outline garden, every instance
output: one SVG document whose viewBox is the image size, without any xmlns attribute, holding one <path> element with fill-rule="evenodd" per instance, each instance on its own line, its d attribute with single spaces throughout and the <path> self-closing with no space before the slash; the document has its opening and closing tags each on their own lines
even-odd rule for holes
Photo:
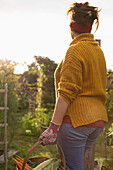
<svg viewBox="0 0 113 170">
<path fill-rule="evenodd" d="M 8 146 L 8 150 L 16 150 L 19 156 L 24 159 L 29 150 L 37 141 L 39 136 L 44 129 L 48 127 L 52 116 L 55 104 L 55 100 L 54 77 L 54 72 L 58 64 L 48 58 L 49 57 L 34 56 L 35 60 L 31 65 L 28 65 L 28 70 L 21 74 L 15 74 L 15 66 L 18 64 L 9 60 L 0 60 L 0 89 L 3 89 L 6 82 L 8 85 L 8 106 L 9 110 L 7 112 L 7 119 L 8 125 L 7 130 Z M 109 120 L 104 129 L 104 130 L 98 138 L 95 145 L 95 167 L 104 166 L 100 169 L 107 170 L 112 170 L 113 168 L 113 120 L 112 122 L 113 116 L 113 71 L 108 69 L 107 78 L 106 94 L 107 96 L 106 109 L 108 114 Z M 56 145 L 46 146 L 39 145 L 31 154 L 30 156 L 46 156 L 54 159 L 57 155 L 57 150 Z M 10 157 L 8 160 L 8 170 L 15 170 L 16 166 L 15 162 Z M 4 103 L 4 98 L 2 94 L 0 94 L 0 107 L 2 107 Z M 4 134 L 3 130 L 4 129 L 0 128 L 0 132 L 1 140 L 3 140 Z M 0 115 L 0 123 L 2 123 L 4 114 L 1 110 Z M 28 162 L 30 166 L 34 167 L 37 165 L 32 162 Z M 2 170 L 4 166 L 0 163 L 0 169 Z M 2 150 L 2 145 L 0 145 L 0 150 Z"/>
</svg>

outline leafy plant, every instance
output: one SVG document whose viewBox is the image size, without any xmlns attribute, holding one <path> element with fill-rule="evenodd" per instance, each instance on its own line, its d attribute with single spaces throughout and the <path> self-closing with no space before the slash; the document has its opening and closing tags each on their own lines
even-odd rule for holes
<svg viewBox="0 0 113 170">
<path fill-rule="evenodd" d="M 106 105 L 106 110 L 109 118 L 112 118 L 113 116 L 113 73 L 110 69 L 107 74 L 107 81 L 106 94 L 107 98 Z"/>
<path fill-rule="evenodd" d="M 40 106 L 40 107 L 45 108 L 46 108 L 48 113 L 54 108 L 55 98 L 55 94 L 54 77 L 54 73 L 57 66 L 57 63 L 56 63 L 48 58 L 48 57 L 35 56 L 35 60 L 36 59 L 39 70 L 39 77 L 37 79 L 37 91 L 38 89 L 37 97 L 37 101 Z"/>
<path fill-rule="evenodd" d="M 109 132 L 108 131 L 108 136 L 113 136 L 113 122 L 108 130 Z"/>
<path fill-rule="evenodd" d="M 45 126 L 49 126 L 53 113 L 53 109 L 50 111 L 48 113 L 46 108 L 40 108 L 40 107 L 36 109 L 36 114 L 38 119 L 41 124 Z"/>
<path fill-rule="evenodd" d="M 18 91 L 17 91 L 19 102 L 19 107 L 20 111 L 23 110 L 28 110 L 29 106 L 29 101 L 34 101 L 36 103 L 37 87 L 37 82 L 38 72 L 38 68 L 35 62 L 34 62 L 30 65 L 28 65 L 28 71 L 26 71 L 22 74 L 18 76 Z"/>
<path fill-rule="evenodd" d="M 29 112 L 23 116 L 22 119 L 21 124 L 22 122 L 22 128 L 25 133 L 30 134 L 37 134 L 38 135 L 40 133 L 39 128 L 38 117 L 36 117 L 34 118 L 32 113 L 30 112 Z"/>
<path fill-rule="evenodd" d="M 106 109 L 108 116 L 109 121 L 112 117 L 113 119 L 113 74 L 112 70 L 109 70 L 107 74 L 107 79 L 106 94 L 107 98 L 105 108 L 106 106 Z M 113 125 L 112 123 L 110 127 L 108 127 L 108 125 L 105 126 L 104 131 L 104 141 L 105 147 L 104 145 L 105 149 L 105 157 L 106 161 L 104 163 L 104 167 L 108 168 L 109 169 L 110 164 L 108 164 L 107 159 L 109 153 L 108 148 L 109 150 L 108 146 L 112 147 L 113 143 L 112 134 L 113 129 Z"/>
<path fill-rule="evenodd" d="M 103 163 L 102 168 L 100 169 L 105 170 L 113 170 L 113 161 L 111 160 L 104 160 Z"/>
</svg>

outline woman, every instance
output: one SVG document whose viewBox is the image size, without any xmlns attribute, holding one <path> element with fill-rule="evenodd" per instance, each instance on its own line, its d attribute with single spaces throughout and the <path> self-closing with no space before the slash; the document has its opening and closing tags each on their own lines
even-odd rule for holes
<svg viewBox="0 0 113 170">
<path fill-rule="evenodd" d="M 55 142 L 57 137 L 57 141 L 63 149 L 66 161 L 66 166 L 67 170 L 83 170 L 83 163 L 84 155 L 87 149 L 91 147 L 93 142 L 94 142 L 104 127 L 104 122 L 108 121 L 107 115 L 105 107 L 106 97 L 106 77 L 107 75 L 105 58 L 103 53 L 98 43 L 94 40 L 94 36 L 90 33 L 92 29 L 93 22 L 96 20 L 97 29 L 99 24 L 98 16 L 98 12 L 99 12 L 97 7 L 90 6 L 88 2 L 84 3 L 73 3 L 66 14 L 70 14 L 70 24 L 71 36 L 73 40 L 70 45 L 66 53 L 65 57 L 60 64 L 56 70 L 55 74 L 56 86 L 57 100 L 53 116 L 49 128 L 40 136 L 39 140 L 43 140 L 43 145 L 50 144 Z"/>
</svg>

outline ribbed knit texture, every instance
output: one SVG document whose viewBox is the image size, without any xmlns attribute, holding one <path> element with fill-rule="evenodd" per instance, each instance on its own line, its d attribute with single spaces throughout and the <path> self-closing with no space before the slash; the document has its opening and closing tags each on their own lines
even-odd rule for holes
<svg viewBox="0 0 113 170">
<path fill-rule="evenodd" d="M 58 93 L 62 96 L 65 101 L 69 104 L 68 107 L 66 114 L 70 116 L 73 126 L 75 127 L 89 124 L 99 120 L 102 120 L 106 122 L 108 121 L 108 119 L 105 107 L 106 97 L 106 85 L 107 75 L 106 64 L 105 60 L 104 55 L 99 45 L 94 39 L 94 38 L 93 34 L 87 33 L 83 33 L 85 34 L 81 34 L 74 39 L 71 43 L 66 53 L 65 57 L 62 61 L 57 68 L 55 72 L 55 79 L 56 95 L 58 98 Z"/>
</svg>

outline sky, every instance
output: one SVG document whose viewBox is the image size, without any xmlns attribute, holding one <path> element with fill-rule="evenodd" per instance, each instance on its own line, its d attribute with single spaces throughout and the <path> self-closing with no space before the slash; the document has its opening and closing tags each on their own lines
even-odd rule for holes
<svg viewBox="0 0 113 170">
<path fill-rule="evenodd" d="M 27 69 L 26 64 L 30 64 L 35 61 L 34 56 L 40 56 L 47 57 L 54 61 L 58 63 L 64 58 L 66 51 L 69 45 L 72 40 L 70 34 L 69 25 L 69 21 L 66 15 L 67 10 L 70 4 L 74 2 L 86 2 L 80 0 L 76 1 L 70 0 L 0 0 L 0 59 L 6 59 L 10 60 L 15 61 L 20 64 L 16 68 L 16 73 L 21 73 Z M 113 12 L 112 8 L 113 4 L 113 0 L 89 0 L 90 4 L 97 6 L 102 9 L 100 15 L 100 22 L 98 31 L 95 34 L 94 31 L 94 27 L 92 31 L 94 35 L 95 39 L 101 39 L 101 47 L 104 53 L 108 69 L 113 69 L 113 58 L 112 60 L 113 52 L 112 42 L 113 38 L 113 21 L 112 23 Z"/>
</svg>

